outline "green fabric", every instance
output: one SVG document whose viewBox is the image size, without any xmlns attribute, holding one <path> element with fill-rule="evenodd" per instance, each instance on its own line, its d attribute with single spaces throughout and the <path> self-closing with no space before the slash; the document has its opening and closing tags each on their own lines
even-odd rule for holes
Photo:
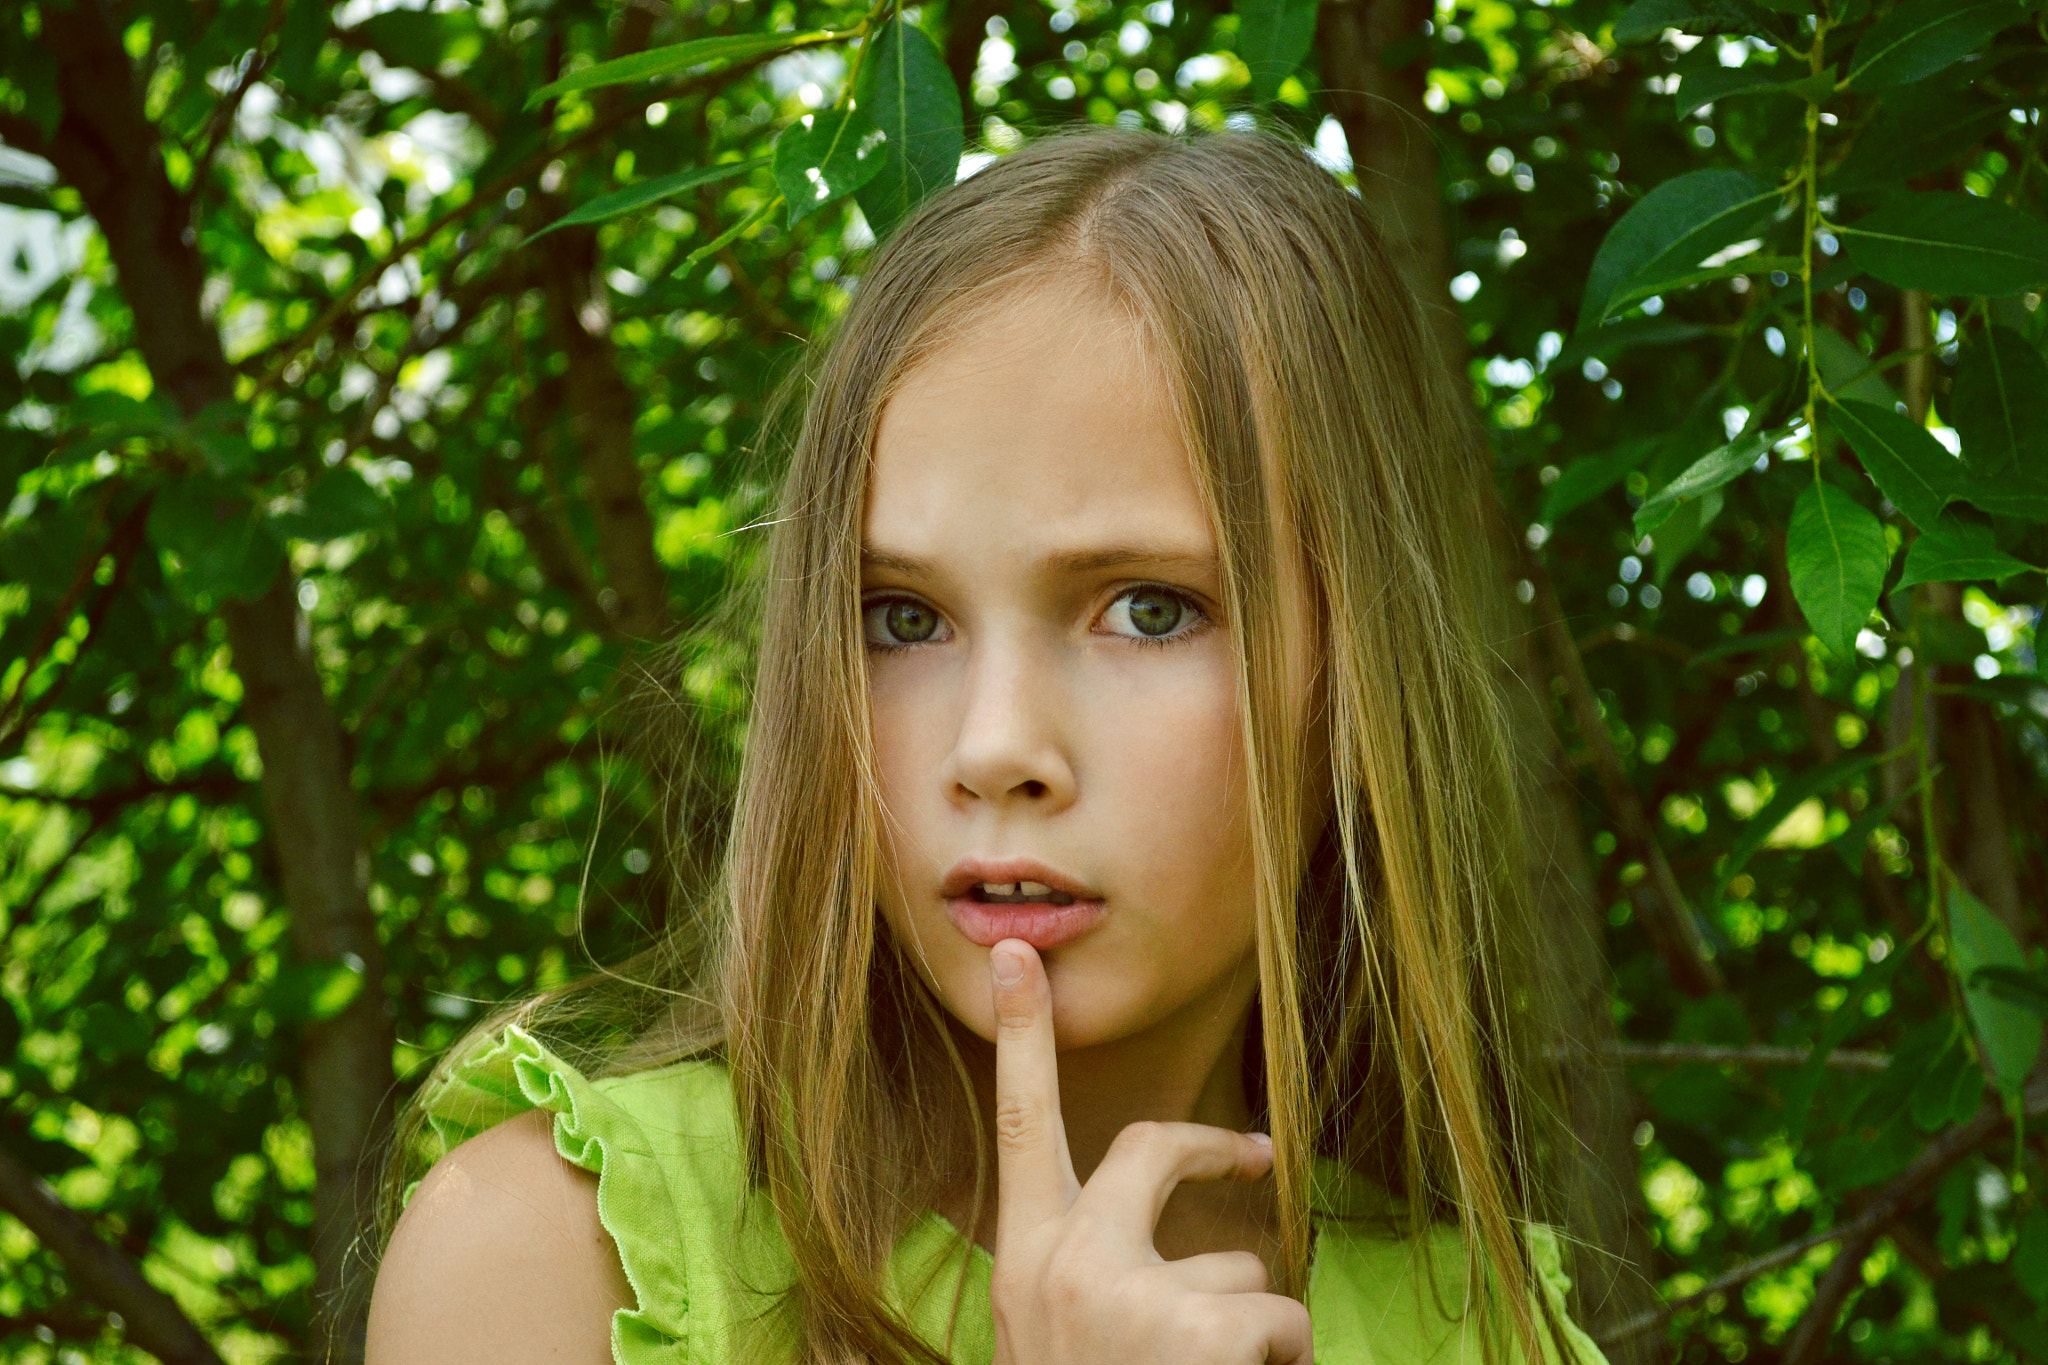
<svg viewBox="0 0 2048 1365">
<path fill-rule="evenodd" d="M 747 1188 L 727 1073 L 717 1061 L 694 1061 L 625 1076 L 589 1080 L 515 1025 L 474 1051 L 422 1100 L 435 1133 L 449 1148 L 507 1118 L 535 1107 L 552 1113 L 556 1148 L 567 1161 L 597 1175 L 599 1220 L 614 1239 L 636 1303 L 615 1313 L 611 1342 L 616 1365 L 726 1365 L 787 1355 L 790 1329 L 772 1310 L 794 1281 L 793 1263 L 764 1194 Z M 1419 1365 L 1481 1360 L 1476 1323 L 1453 1318 L 1463 1293 L 1465 1250 L 1456 1229 L 1436 1228 L 1419 1250 L 1404 1239 L 1371 1231 L 1369 1220 L 1318 1218 L 1308 1298 L 1319 1365 Z M 893 1302 L 926 1341 L 944 1344 L 956 1365 L 988 1365 L 994 1352 L 988 1297 L 990 1256 L 930 1211 L 901 1238 L 890 1263 Z M 1570 1286 L 1553 1231 L 1537 1226 L 1529 1234 L 1544 1293 L 1560 1320 L 1577 1365 L 1606 1365 L 1595 1344 L 1565 1317 L 1563 1296 Z M 1317 1164 L 1317 1206 L 1353 1212 L 1374 1202 L 1372 1188 L 1331 1163 Z M 954 1290 L 966 1276 L 956 1319 Z M 1562 1365 L 1547 1344 L 1545 1365 Z"/>
</svg>

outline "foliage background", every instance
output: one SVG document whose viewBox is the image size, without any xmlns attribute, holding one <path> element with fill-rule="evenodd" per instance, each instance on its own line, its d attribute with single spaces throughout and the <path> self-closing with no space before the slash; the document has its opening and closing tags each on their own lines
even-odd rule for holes
<svg viewBox="0 0 2048 1365">
<path fill-rule="evenodd" d="M 393 1102 L 479 1010 L 631 952 L 702 866 L 745 717 L 746 632 L 718 610 L 746 575 L 763 400 L 803 343 L 847 305 L 873 231 L 844 197 L 791 224 L 767 161 L 527 244 L 574 205 L 696 168 L 768 157 L 793 121 L 843 108 L 853 44 L 830 40 L 532 102 L 540 86 L 603 60 L 706 36 L 850 31 L 889 13 L 817 0 L 346 0 L 41 0 L 0 14 L 0 480 L 0 1358 L 39 1362 L 301 1358 L 358 1330 L 341 1286 L 366 1166 Z M 1647 1287 L 1581 1259 L 1579 1312 L 1619 1359 L 2048 1359 L 2039 1051 L 2048 819 L 2048 690 L 2037 681 L 2048 464 L 2042 108 L 2048 49 L 2038 4 L 1804 0 L 1294 1 L 959 0 L 909 10 L 965 111 L 966 169 L 1063 120 L 1284 124 L 1379 209 L 1492 438 L 1502 502 L 1523 543 L 1530 677 L 1555 705 L 1553 818 L 1606 956 L 1595 1002 L 1615 1031 L 1576 1062 L 1585 1138 L 1613 1179 L 1587 1224 L 1607 1251 L 1639 1259 Z M 1863 222 L 1907 193 L 1972 198 L 1899 251 Z M 1651 190 L 1705 170 L 1717 188 L 1636 215 L 1634 256 L 1602 239 Z M 1730 442 L 1684 500 L 1649 497 Z M 946 106 L 928 81 L 914 119 L 939 128 Z M 1949 482 L 1916 499 L 1895 470 Z"/>
</svg>

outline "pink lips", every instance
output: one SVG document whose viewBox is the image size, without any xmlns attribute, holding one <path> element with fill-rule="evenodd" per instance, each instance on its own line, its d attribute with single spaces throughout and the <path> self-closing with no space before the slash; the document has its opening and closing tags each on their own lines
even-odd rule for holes
<svg viewBox="0 0 2048 1365">
<path fill-rule="evenodd" d="M 1072 878 L 1033 859 L 1009 858 L 998 860 L 965 859 L 950 869 L 941 887 L 949 918 L 965 939 L 987 948 L 1007 938 L 1017 938 L 1044 952 L 1079 938 L 1095 928 L 1107 914 L 1102 897 Z M 970 891 L 979 883 L 1001 884 L 1034 880 L 1075 899 L 1067 905 L 993 904 L 974 899 Z"/>
</svg>

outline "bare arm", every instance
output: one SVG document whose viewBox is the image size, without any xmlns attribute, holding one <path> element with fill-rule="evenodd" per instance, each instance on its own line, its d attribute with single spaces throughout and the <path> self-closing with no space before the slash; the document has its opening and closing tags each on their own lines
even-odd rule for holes
<svg viewBox="0 0 2048 1365">
<path fill-rule="evenodd" d="M 614 1245 L 597 1218 L 597 1178 L 564 1162 L 553 1146 L 550 1115 L 537 1110 L 505 1122 L 455 1149 L 432 1167 L 395 1229 L 375 1283 L 368 1324 L 367 1365 L 539 1365 L 609 1365 L 611 1314 L 634 1302 Z"/>
</svg>

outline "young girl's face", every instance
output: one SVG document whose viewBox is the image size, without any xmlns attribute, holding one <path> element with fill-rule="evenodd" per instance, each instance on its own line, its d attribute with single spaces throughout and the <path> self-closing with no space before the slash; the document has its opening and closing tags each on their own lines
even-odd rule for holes
<svg viewBox="0 0 2048 1365">
<path fill-rule="evenodd" d="M 994 1037 L 987 949 L 1005 937 L 1033 942 L 1047 963 L 1059 1046 L 1084 1048 L 1195 1019 L 1240 1018 L 1255 990 L 1252 859 L 1230 624 L 1223 619 L 1217 548 L 1162 375 L 1121 313 L 1086 288 L 1031 288 L 1005 300 L 907 376 L 882 413 L 865 516 L 862 583 L 874 739 L 886 812 L 884 916 L 952 1013 L 985 1039 Z"/>
</svg>

